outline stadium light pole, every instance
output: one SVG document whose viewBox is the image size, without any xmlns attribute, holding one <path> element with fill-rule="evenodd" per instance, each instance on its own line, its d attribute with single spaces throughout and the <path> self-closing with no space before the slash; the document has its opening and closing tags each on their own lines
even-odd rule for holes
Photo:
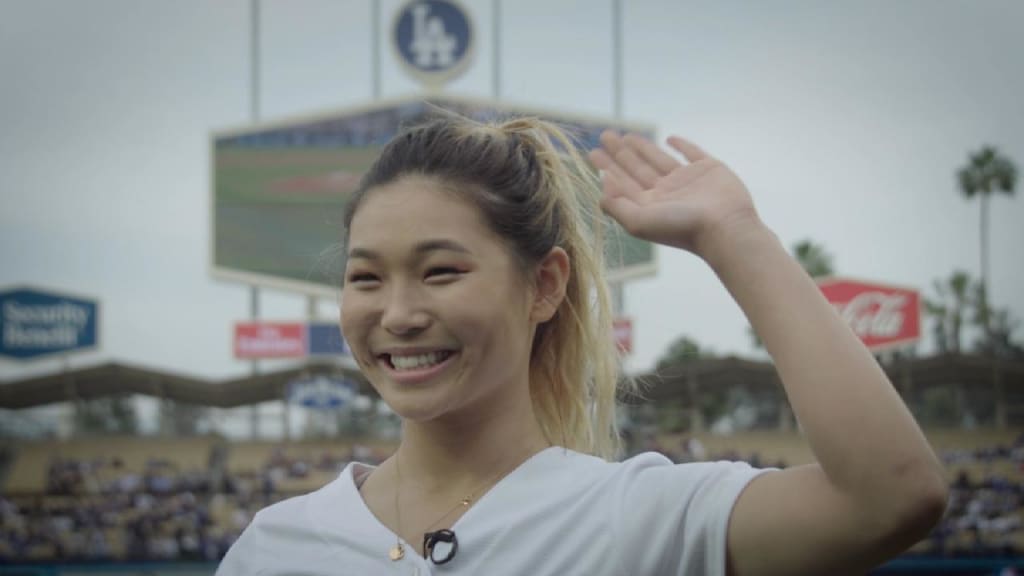
<svg viewBox="0 0 1024 576">
<path fill-rule="evenodd" d="M 624 12 L 622 0 L 612 0 L 612 23 L 612 97 L 613 117 L 617 120 L 621 120 L 623 115 L 623 17 Z M 624 280 L 616 280 L 611 285 L 613 313 L 616 317 L 624 314 Z"/>
<path fill-rule="evenodd" d="M 381 99 L 381 66 L 380 33 L 380 0 L 373 0 L 371 7 L 371 20 L 370 25 L 371 37 L 370 41 L 371 45 L 372 64 L 371 69 L 371 83 L 372 97 L 374 101 Z"/>
<path fill-rule="evenodd" d="M 258 122 L 260 117 L 260 59 L 261 55 L 260 48 L 260 0 L 251 0 L 250 5 L 250 114 L 252 123 Z M 253 322 L 257 321 L 260 314 L 260 287 L 253 283 L 250 287 L 250 315 Z M 251 407 L 250 418 L 250 433 L 254 438 L 258 438 L 260 434 L 260 421 L 259 404 L 255 404 Z M 251 374 L 254 379 L 260 374 L 259 359 L 252 359 L 251 364 Z"/>
<path fill-rule="evenodd" d="M 500 101 L 501 97 L 501 74 L 500 70 L 501 66 L 501 53 L 500 49 L 501 37 L 501 0 L 492 0 L 492 90 L 495 101 Z"/>
</svg>

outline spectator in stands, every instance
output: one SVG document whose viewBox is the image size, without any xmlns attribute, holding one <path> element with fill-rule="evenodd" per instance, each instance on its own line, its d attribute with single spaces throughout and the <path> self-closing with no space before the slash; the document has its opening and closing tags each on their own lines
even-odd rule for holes
<svg viewBox="0 0 1024 576">
<path fill-rule="evenodd" d="M 697 437 L 688 437 L 682 441 L 682 448 L 687 458 L 692 461 L 704 461 L 707 456 L 707 452 L 702 442 Z"/>
<path fill-rule="evenodd" d="M 362 574 L 434 572 L 428 563 L 446 564 L 444 573 L 725 574 L 808 574 L 864 571 L 922 538 L 941 516 L 947 493 L 940 465 L 884 373 L 757 214 L 745 186 L 725 165 L 681 137 L 668 139 L 684 162 L 637 136 L 606 133 L 591 159 L 604 173 L 602 208 L 636 237 L 694 253 L 709 264 L 746 313 L 778 367 L 787 394 L 820 463 L 773 472 L 729 462 L 675 465 L 661 455 L 643 454 L 620 463 L 603 460 L 615 454 L 614 407 L 618 378 L 607 291 L 601 271 L 600 219 L 588 167 L 559 129 L 528 117 L 490 125 L 445 115 L 397 136 L 385 148 L 347 207 L 347 266 L 342 303 L 342 328 L 362 371 L 404 423 L 398 452 L 376 468 L 354 462 L 332 485 L 261 511 L 227 554 L 220 575 L 344 571 Z"/>
</svg>

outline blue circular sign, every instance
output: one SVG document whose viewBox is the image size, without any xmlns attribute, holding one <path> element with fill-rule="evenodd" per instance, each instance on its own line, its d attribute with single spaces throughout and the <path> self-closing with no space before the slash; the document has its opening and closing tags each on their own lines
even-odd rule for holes
<svg viewBox="0 0 1024 576">
<path fill-rule="evenodd" d="M 393 45 L 401 63 L 417 79 L 428 84 L 439 84 L 449 81 L 466 70 L 473 54 L 473 32 L 470 19 L 466 11 L 453 0 L 415 0 L 404 5 L 396 16 L 393 28 Z"/>
</svg>

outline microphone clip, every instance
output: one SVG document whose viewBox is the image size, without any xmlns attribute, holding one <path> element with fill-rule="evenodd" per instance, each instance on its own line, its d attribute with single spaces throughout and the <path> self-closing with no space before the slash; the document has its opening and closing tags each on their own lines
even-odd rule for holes
<svg viewBox="0 0 1024 576">
<path fill-rule="evenodd" d="M 443 529 L 435 532 L 428 532 L 424 533 L 423 547 L 425 555 L 428 558 L 436 565 L 440 565 L 450 562 L 455 556 L 458 549 L 458 541 L 454 531 L 447 529 Z M 439 559 L 436 555 L 440 553 L 444 555 Z"/>
</svg>

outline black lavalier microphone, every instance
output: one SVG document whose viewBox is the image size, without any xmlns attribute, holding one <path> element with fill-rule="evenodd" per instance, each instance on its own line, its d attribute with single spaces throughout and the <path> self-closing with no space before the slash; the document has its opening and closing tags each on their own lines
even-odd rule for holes
<svg viewBox="0 0 1024 576">
<path fill-rule="evenodd" d="M 454 531 L 447 529 L 443 529 L 435 532 L 428 532 L 424 533 L 424 540 L 423 547 L 427 557 L 436 565 L 442 565 L 452 560 L 456 555 L 458 548 L 458 541 Z"/>
</svg>

